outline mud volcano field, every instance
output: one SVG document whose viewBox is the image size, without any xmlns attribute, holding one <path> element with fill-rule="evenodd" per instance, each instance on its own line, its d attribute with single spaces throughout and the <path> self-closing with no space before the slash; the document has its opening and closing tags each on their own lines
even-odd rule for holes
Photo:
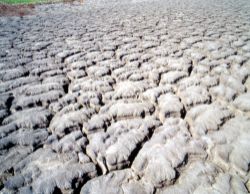
<svg viewBox="0 0 250 194">
<path fill-rule="evenodd" d="M 87 0 L 82 4 L 56 4 L 36 6 L 33 14 L 20 17 L 0 17 L 0 193 L 45 194 L 59 193 L 104 194 L 242 194 L 250 192 L 250 10 L 250 0 Z"/>
</svg>

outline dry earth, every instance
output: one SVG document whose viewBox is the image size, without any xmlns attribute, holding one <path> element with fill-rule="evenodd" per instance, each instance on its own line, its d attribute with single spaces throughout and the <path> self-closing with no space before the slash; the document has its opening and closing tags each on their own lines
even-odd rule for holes
<svg viewBox="0 0 250 194">
<path fill-rule="evenodd" d="M 126 0 L 88 0 L 83 4 L 71 4 L 42 5 L 35 8 L 36 14 L 19 17 L 0 17 L 0 174 L 1 180 L 0 193 L 28 193 L 47 194 L 53 193 L 128 194 L 214 194 L 248 193 L 250 186 L 250 76 L 250 0 L 244 0 Z"/>
<path fill-rule="evenodd" d="M 3 16 L 19 16 L 21 17 L 28 14 L 32 14 L 32 10 L 34 9 L 34 5 L 9 5 L 1 4 L 0 2 L 0 17 Z"/>
</svg>

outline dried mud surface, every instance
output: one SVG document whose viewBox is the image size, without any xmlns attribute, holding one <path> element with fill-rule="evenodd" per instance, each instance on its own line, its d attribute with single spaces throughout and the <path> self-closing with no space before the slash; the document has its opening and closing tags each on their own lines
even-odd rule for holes
<svg viewBox="0 0 250 194">
<path fill-rule="evenodd" d="M 43 193 L 140 194 L 203 194 L 248 193 L 250 186 L 250 77 L 250 1 L 246 0 L 154 0 L 133 0 L 129 1 L 113 0 L 89 0 L 82 4 L 61 4 L 36 6 L 34 15 L 19 17 L 0 17 L 0 193 Z"/>
</svg>

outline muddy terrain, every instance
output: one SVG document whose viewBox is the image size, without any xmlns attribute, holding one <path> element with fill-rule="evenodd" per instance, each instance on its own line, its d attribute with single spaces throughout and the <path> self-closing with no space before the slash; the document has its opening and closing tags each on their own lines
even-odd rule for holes
<svg viewBox="0 0 250 194">
<path fill-rule="evenodd" d="M 87 0 L 83 3 L 38 5 L 34 9 L 31 15 L 0 17 L 0 193 L 45 194 L 59 193 L 106 194 L 243 194 L 250 191 L 250 22 L 250 0 Z"/>
</svg>

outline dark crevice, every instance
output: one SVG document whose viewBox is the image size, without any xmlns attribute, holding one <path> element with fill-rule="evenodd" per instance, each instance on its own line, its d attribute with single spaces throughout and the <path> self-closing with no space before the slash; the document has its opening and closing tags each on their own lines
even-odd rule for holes
<svg viewBox="0 0 250 194">
<path fill-rule="evenodd" d="M 69 134 L 74 131 L 81 131 L 82 128 L 80 124 L 75 124 L 77 125 L 73 125 L 65 128 L 64 131 L 65 136 Z"/>
<path fill-rule="evenodd" d="M 242 79 L 242 84 L 246 84 L 245 83 L 247 80 L 249 76 L 248 75 L 246 76 Z"/>
<path fill-rule="evenodd" d="M 244 184 L 245 187 L 248 192 L 249 193 L 250 193 L 250 189 L 248 185 L 249 183 L 248 184 L 249 180 L 248 182 Z"/>
<path fill-rule="evenodd" d="M 144 118 L 145 118 L 146 114 L 145 111 L 142 111 L 141 113 L 141 117 Z"/>
<path fill-rule="evenodd" d="M 103 174 L 102 171 L 101 167 L 92 160 L 92 159 L 87 153 L 85 149 L 82 149 L 82 151 L 87 157 L 88 155 L 88 157 L 93 164 L 95 164 L 96 169 L 97 173 L 97 176 L 101 176 Z M 87 144 L 89 144 L 89 140 L 87 136 L 83 131 L 82 134 L 87 140 Z M 83 126 L 81 124 L 81 130 Z M 87 146 L 88 145 L 84 146 L 87 147 Z"/>
<path fill-rule="evenodd" d="M 53 194 L 62 194 L 62 191 L 57 187 L 56 186 L 53 192 Z"/>
<path fill-rule="evenodd" d="M 12 166 L 11 168 L 6 171 L 13 176 L 14 174 L 14 168 Z"/>
<path fill-rule="evenodd" d="M 11 97 L 10 95 L 6 102 L 6 106 L 8 110 L 9 110 L 12 105 L 12 103 L 14 99 L 14 98 L 11 94 Z"/>
<path fill-rule="evenodd" d="M 72 182 L 73 194 L 79 194 L 83 185 L 91 178 L 86 179 L 83 181 L 82 177 L 81 179 L 77 178 L 75 179 L 73 179 Z"/>
<path fill-rule="evenodd" d="M 42 101 L 39 100 L 36 104 L 38 106 L 42 106 L 42 104 L 43 106 Z"/>
<path fill-rule="evenodd" d="M 180 113 L 181 113 L 181 118 L 184 119 L 186 115 L 186 110 L 183 106 L 183 108 Z"/>
<path fill-rule="evenodd" d="M 22 76 L 27 77 L 30 75 L 30 72 L 28 71 L 27 72 L 26 71 L 24 75 Z"/>
<path fill-rule="evenodd" d="M 188 68 L 188 72 L 189 76 L 190 76 L 193 70 L 193 65 L 191 64 L 192 65 Z"/>
<path fill-rule="evenodd" d="M 5 105 L 7 109 L 6 111 L 6 115 L 4 117 L 0 118 L 0 125 L 1 125 L 5 117 L 6 117 L 11 114 L 10 108 L 11 108 L 13 100 L 14 100 L 14 98 L 11 94 L 6 101 L 5 104 Z"/>
<path fill-rule="evenodd" d="M 63 89 L 66 95 L 68 93 L 69 85 L 68 83 L 63 85 Z"/>
<path fill-rule="evenodd" d="M 103 173 L 101 168 L 98 164 L 94 165 L 96 166 L 97 174 L 97 176 L 99 176 L 103 175 Z"/>
<path fill-rule="evenodd" d="M 128 159 L 130 161 L 129 166 L 130 168 L 139 152 L 142 148 L 144 144 L 145 143 L 150 140 L 154 132 L 154 129 L 156 128 L 152 128 L 150 129 L 149 130 L 149 134 L 144 138 L 142 142 L 138 143 L 136 147 L 131 153 Z"/>
<path fill-rule="evenodd" d="M 100 106 L 104 106 L 105 104 L 103 101 L 103 95 L 101 94 L 99 95 L 98 96 Z"/>
<path fill-rule="evenodd" d="M 176 174 L 174 180 L 173 179 L 173 183 L 174 185 L 180 176 L 180 172 L 177 170 L 175 170 Z"/>
<path fill-rule="evenodd" d="M 181 170 L 182 169 L 187 165 L 188 161 L 188 155 L 187 153 L 184 157 L 183 162 L 180 164 L 175 168 L 176 174 L 174 181 L 173 179 L 173 183 L 174 185 L 179 178 L 181 174 L 180 172 Z"/>
<path fill-rule="evenodd" d="M 3 185 L 0 181 L 0 192 L 4 187 L 4 183 Z"/>
</svg>

